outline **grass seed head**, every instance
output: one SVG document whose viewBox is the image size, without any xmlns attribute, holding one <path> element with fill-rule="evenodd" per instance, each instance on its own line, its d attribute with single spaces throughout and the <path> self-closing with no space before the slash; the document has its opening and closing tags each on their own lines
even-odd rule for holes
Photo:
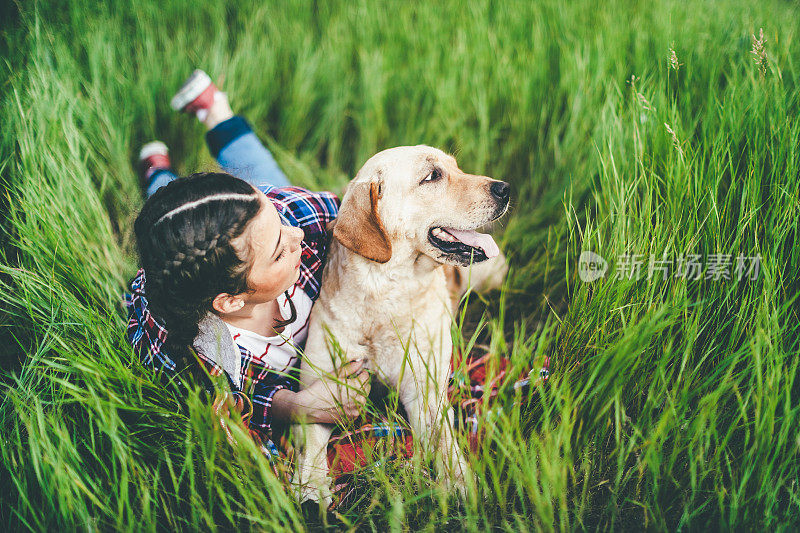
<svg viewBox="0 0 800 533">
<path fill-rule="evenodd" d="M 675 132 L 668 123 L 663 123 L 666 129 L 672 138 L 673 144 L 677 151 L 683 156 L 682 145 L 677 136 Z"/>
<path fill-rule="evenodd" d="M 751 52 L 754 56 L 754 59 L 758 67 L 762 77 L 766 76 L 767 66 L 767 55 L 765 47 L 765 42 L 766 42 L 763 31 L 760 27 L 758 39 L 753 33 L 752 38 L 752 47 Z"/>
<path fill-rule="evenodd" d="M 674 49 L 674 44 L 669 47 L 668 59 L 669 67 L 677 72 L 682 64 L 678 60 L 677 55 Z"/>
</svg>

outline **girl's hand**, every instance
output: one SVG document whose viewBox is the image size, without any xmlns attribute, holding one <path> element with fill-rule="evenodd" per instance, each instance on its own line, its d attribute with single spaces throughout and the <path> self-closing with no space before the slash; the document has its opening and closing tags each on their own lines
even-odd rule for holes
<svg viewBox="0 0 800 533">
<path fill-rule="evenodd" d="M 363 369 L 364 359 L 352 361 L 336 370 L 334 375 L 318 380 L 305 389 L 295 394 L 294 402 L 293 418 L 297 420 L 305 419 L 317 423 L 335 423 L 341 421 L 353 420 L 359 417 L 368 397 L 370 389 L 370 376 L 368 370 Z"/>
<path fill-rule="evenodd" d="M 252 415 L 252 405 L 251 400 L 247 396 L 240 392 L 230 392 L 226 391 L 224 394 L 217 396 L 211 404 L 220 424 L 226 435 L 227 441 L 234 446 L 236 442 L 225 420 L 233 415 L 230 413 L 238 413 L 242 418 L 245 427 L 248 426 L 250 416 Z"/>
</svg>

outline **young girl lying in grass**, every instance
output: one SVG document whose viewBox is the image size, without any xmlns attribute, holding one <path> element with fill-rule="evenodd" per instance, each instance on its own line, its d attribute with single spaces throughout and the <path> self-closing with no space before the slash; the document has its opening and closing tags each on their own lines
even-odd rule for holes
<svg viewBox="0 0 800 533">
<path fill-rule="evenodd" d="M 172 100 L 172 108 L 194 114 L 208 129 L 206 139 L 210 150 L 226 173 L 199 173 L 180 179 L 172 172 L 166 146 L 158 141 L 143 146 L 140 156 L 141 172 L 148 198 L 134 225 L 141 267 L 133 281 L 127 303 L 129 318 L 127 336 L 142 361 L 173 382 L 181 383 L 181 375 L 191 374 L 213 391 L 213 385 L 197 363 L 198 359 L 211 376 L 223 378 L 231 392 L 215 402 L 215 408 L 235 407 L 249 427 L 250 433 L 268 454 L 280 454 L 271 440 L 273 426 L 303 419 L 324 424 L 359 418 L 366 397 L 347 393 L 349 386 L 368 391 L 369 375 L 356 360 L 338 370 L 338 385 L 330 388 L 322 380 L 299 392 L 291 373 L 298 365 L 298 350 L 305 341 L 311 307 L 319 292 L 326 251 L 326 225 L 337 216 L 339 201 L 334 194 L 293 187 L 243 118 L 233 114 L 225 94 L 219 91 L 203 71 L 195 71 Z M 411 434 L 387 424 L 366 425 L 352 433 L 333 439 L 330 458 L 338 456 L 338 473 L 350 471 L 364 460 L 358 441 L 399 436 L 403 455 L 410 454 Z M 461 386 L 467 390 L 460 412 L 466 420 L 473 449 L 477 443 L 477 397 L 493 396 L 495 385 L 483 387 L 485 357 L 470 362 L 451 391 Z M 502 360 L 494 384 L 501 383 L 506 361 Z"/>
<path fill-rule="evenodd" d="M 148 198 L 134 225 L 141 267 L 132 283 L 127 305 L 129 313 L 128 337 L 144 363 L 179 381 L 181 372 L 190 372 L 203 380 L 204 372 L 197 372 L 195 354 L 211 374 L 227 377 L 234 403 L 255 433 L 267 438 L 274 420 L 306 419 L 330 424 L 337 418 L 357 418 L 364 400 L 361 396 L 344 394 L 348 385 L 365 387 L 370 377 L 357 361 L 340 369 L 341 386 L 329 389 L 321 383 L 298 393 L 288 373 L 297 361 L 296 348 L 305 341 L 311 306 L 318 295 L 326 245 L 325 225 L 336 217 L 339 203 L 334 194 L 293 187 L 243 118 L 233 114 L 225 94 L 218 90 L 205 72 L 195 71 L 171 101 L 173 108 L 194 114 L 208 129 L 206 137 L 209 148 L 226 173 L 202 173 L 179 179 L 171 170 L 166 146 L 158 141 L 143 146 L 140 156 L 141 172 Z"/>
</svg>

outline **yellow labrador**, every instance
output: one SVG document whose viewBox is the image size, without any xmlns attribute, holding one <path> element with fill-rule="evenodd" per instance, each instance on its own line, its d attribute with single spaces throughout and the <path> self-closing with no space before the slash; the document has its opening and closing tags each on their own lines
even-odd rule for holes
<svg viewBox="0 0 800 533">
<path fill-rule="evenodd" d="M 468 466 L 453 436 L 453 412 L 446 395 L 452 348 L 451 327 L 452 292 L 464 292 L 468 276 L 496 286 L 507 270 L 495 240 L 474 230 L 502 216 L 509 207 L 509 184 L 461 171 L 453 157 L 435 148 L 421 145 L 388 149 L 370 158 L 347 187 L 333 232 L 320 296 L 312 311 L 309 334 L 301 369 L 301 389 L 350 360 L 366 359 L 365 366 L 389 386 L 396 387 L 417 441 L 436 454 L 438 475 L 462 491 Z M 326 424 L 296 425 L 293 430 L 300 449 L 294 480 L 302 500 L 330 501 L 326 448 L 332 427 Z M 475 262 L 474 272 L 450 270 L 448 279 L 445 266 L 466 267 Z M 332 349 L 329 333 L 337 340 L 340 349 Z M 479 269 L 477 263 L 489 264 L 488 268 Z"/>
</svg>

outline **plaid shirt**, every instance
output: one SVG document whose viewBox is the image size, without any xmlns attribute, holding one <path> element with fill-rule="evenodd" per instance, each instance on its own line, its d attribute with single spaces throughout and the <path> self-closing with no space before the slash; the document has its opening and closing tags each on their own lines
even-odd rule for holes
<svg viewBox="0 0 800 533">
<path fill-rule="evenodd" d="M 334 194 L 327 192 L 314 193 L 300 187 L 260 188 L 273 203 L 283 223 L 303 229 L 305 234 L 302 243 L 300 275 L 297 285 L 314 301 L 319 295 L 327 245 L 326 225 L 338 215 L 339 200 Z M 142 363 L 160 372 L 163 376 L 180 383 L 179 372 L 181 368 L 164 349 L 168 333 L 162 322 L 150 312 L 145 293 L 146 275 L 141 268 L 131 283 L 131 293 L 124 296 L 128 314 L 127 337 Z M 284 374 L 279 374 L 269 367 L 258 362 L 245 348 L 238 346 L 242 357 L 242 375 L 245 384 L 243 388 L 253 404 L 253 412 L 249 422 L 250 429 L 267 435 L 271 427 L 271 410 L 272 398 L 279 389 L 296 389 L 295 380 Z M 211 376 L 226 376 L 232 390 L 237 391 L 238 387 L 222 368 L 202 353 L 196 352 L 198 358 Z"/>
</svg>

